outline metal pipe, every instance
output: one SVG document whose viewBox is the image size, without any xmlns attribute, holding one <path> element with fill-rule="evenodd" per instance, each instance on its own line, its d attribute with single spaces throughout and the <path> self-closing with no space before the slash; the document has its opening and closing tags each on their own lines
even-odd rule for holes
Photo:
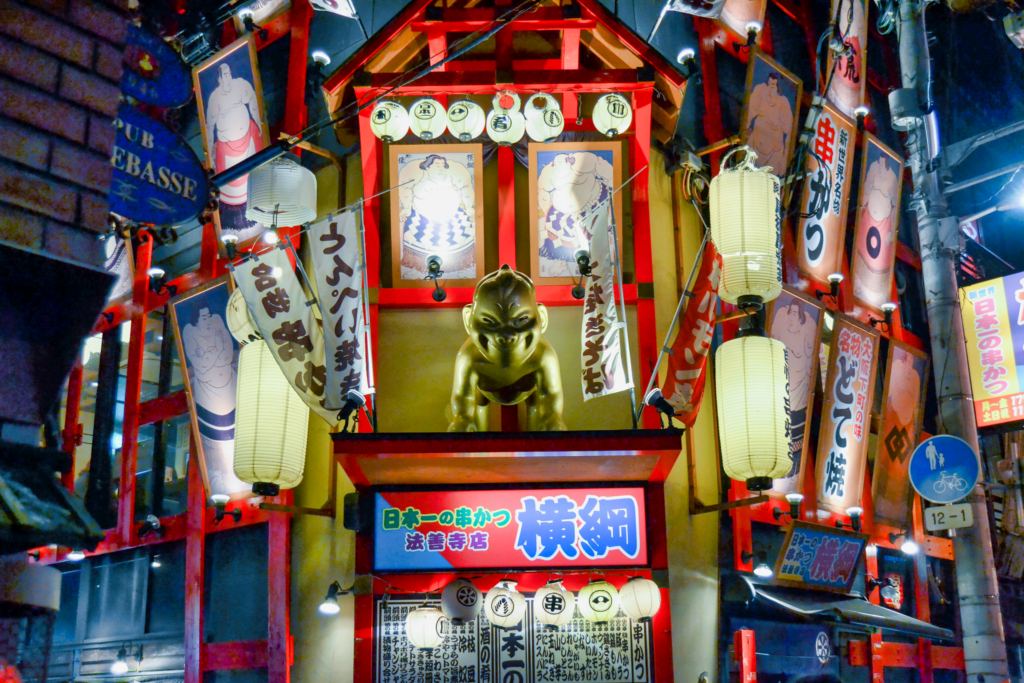
<svg viewBox="0 0 1024 683">
<path fill-rule="evenodd" d="M 914 190 L 910 204 L 917 218 L 932 360 L 939 409 L 940 431 L 963 438 L 978 452 L 978 437 L 971 392 L 956 277 L 956 261 L 959 251 L 959 220 L 950 217 L 940 185 L 938 172 L 930 165 L 924 130 L 919 126 L 908 132 L 907 145 Z M 984 487 L 979 484 L 967 499 L 973 508 L 974 525 L 959 532 L 953 540 L 966 673 L 970 681 L 1001 681 L 1009 677 Z M 924 14 L 926 3 L 919 0 L 900 0 L 898 29 L 902 85 L 917 92 L 922 109 L 930 109 L 930 70 Z"/>
</svg>

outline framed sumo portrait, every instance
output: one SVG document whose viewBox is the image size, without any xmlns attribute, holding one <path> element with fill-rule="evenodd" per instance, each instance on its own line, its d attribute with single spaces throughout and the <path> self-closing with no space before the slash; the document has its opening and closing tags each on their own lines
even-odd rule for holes
<svg viewBox="0 0 1024 683">
<path fill-rule="evenodd" d="M 265 116 L 261 82 L 256 60 L 255 37 L 249 33 L 194 68 L 193 77 L 199 114 L 199 120 L 208 166 L 216 173 L 224 171 L 266 147 L 269 143 L 269 127 Z M 237 236 L 239 248 L 251 245 L 266 229 L 265 225 L 246 219 L 248 174 L 220 188 L 219 209 L 214 215 L 218 241 L 224 233 Z"/>
<path fill-rule="evenodd" d="M 880 313 L 884 304 L 892 300 L 892 287 L 896 254 L 903 166 L 902 159 L 871 134 L 865 133 L 862 154 L 861 175 L 852 260 L 853 297 L 858 306 Z"/>
<path fill-rule="evenodd" d="M 434 287 L 433 283 L 425 279 L 428 273 L 427 259 L 434 254 L 442 258 L 442 283 L 452 286 L 474 286 L 484 273 L 483 212 L 483 160 L 481 144 L 439 144 L 435 145 L 389 145 L 390 163 L 392 244 L 392 287 Z"/>
<path fill-rule="evenodd" d="M 235 477 L 233 467 L 237 376 L 240 347 L 226 326 L 226 311 L 232 288 L 230 276 L 226 275 L 175 298 L 169 303 L 171 319 L 183 374 L 191 423 L 203 479 L 208 495 L 239 499 L 251 496 L 251 486 Z"/>
<path fill-rule="evenodd" d="M 750 145 L 758 154 L 755 164 L 758 168 L 768 167 L 777 177 L 784 177 L 795 146 L 803 81 L 758 50 L 752 50 L 748 66 L 740 133 L 743 144 Z"/>
<path fill-rule="evenodd" d="M 574 256 L 578 246 L 589 245 L 598 212 L 622 183 L 621 155 L 623 146 L 618 142 L 530 143 L 529 147 L 529 201 L 531 277 L 535 285 L 575 284 L 581 276 Z M 622 199 L 620 195 L 612 200 L 620 260 L 622 252 Z"/>
</svg>

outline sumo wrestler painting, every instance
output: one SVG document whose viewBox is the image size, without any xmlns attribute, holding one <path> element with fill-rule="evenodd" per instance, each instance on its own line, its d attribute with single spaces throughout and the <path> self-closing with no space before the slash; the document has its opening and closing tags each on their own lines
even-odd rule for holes
<svg viewBox="0 0 1024 683">
<path fill-rule="evenodd" d="M 852 275 L 855 303 L 881 313 L 882 305 L 892 300 L 892 284 L 895 259 L 903 165 L 899 157 L 870 134 L 866 133 L 862 161 L 862 176 L 853 253 Z"/>
<path fill-rule="evenodd" d="M 611 195 L 621 184 L 621 143 L 581 142 L 569 143 L 529 144 L 530 193 L 530 214 L 533 225 L 531 232 L 531 277 L 537 285 L 572 284 L 580 278 L 575 258 L 576 249 L 589 245 L 598 211 L 612 198 L 620 255 L 622 250 L 622 197 Z"/>
<path fill-rule="evenodd" d="M 251 487 L 235 477 L 233 468 L 237 372 L 239 345 L 228 330 L 225 320 L 227 306 L 230 295 L 228 280 L 225 276 L 175 299 L 170 305 L 180 360 L 187 379 L 185 384 L 192 424 L 204 481 L 208 494 L 239 498 L 250 494 Z"/>
<path fill-rule="evenodd" d="M 257 68 L 254 35 L 248 34 L 195 68 L 193 77 L 199 111 L 199 119 L 209 167 L 219 173 L 252 156 L 269 144 L 268 127 L 264 112 L 260 76 Z M 247 219 L 245 215 L 248 200 L 246 175 L 220 188 L 219 209 L 214 216 L 219 235 L 232 234 L 238 237 L 239 247 L 248 244 L 265 230 L 266 226 Z"/>
<path fill-rule="evenodd" d="M 427 258 L 435 254 L 442 259 L 442 283 L 453 286 L 473 286 L 484 275 L 482 144 L 448 144 L 444 145 L 389 145 L 391 187 L 397 189 L 390 193 L 392 236 L 392 287 L 433 287 L 433 283 L 425 279 L 428 273 Z"/>
<path fill-rule="evenodd" d="M 752 56 L 747 76 L 746 95 L 741 131 L 742 141 L 757 152 L 756 167 L 767 168 L 778 177 L 784 177 L 795 146 L 802 81 L 763 54 L 755 51 Z"/>
</svg>

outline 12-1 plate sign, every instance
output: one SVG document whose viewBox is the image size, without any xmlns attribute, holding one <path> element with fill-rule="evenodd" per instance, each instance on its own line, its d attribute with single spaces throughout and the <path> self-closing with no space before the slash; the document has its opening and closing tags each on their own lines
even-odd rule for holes
<svg viewBox="0 0 1024 683">
<path fill-rule="evenodd" d="M 374 565 L 378 571 L 402 571 L 488 568 L 634 566 L 647 564 L 644 491 L 640 488 L 501 490 L 444 492 L 389 492 L 375 494 Z"/>
</svg>

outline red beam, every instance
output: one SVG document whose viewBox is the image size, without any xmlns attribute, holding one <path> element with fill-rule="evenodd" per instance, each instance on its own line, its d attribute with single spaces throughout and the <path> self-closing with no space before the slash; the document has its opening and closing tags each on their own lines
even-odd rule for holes
<svg viewBox="0 0 1024 683">
<path fill-rule="evenodd" d="M 419 288 L 398 288 L 378 290 L 378 305 L 382 308 L 400 309 L 405 308 L 413 309 L 426 308 L 456 308 L 472 303 L 474 287 L 446 287 L 447 299 L 440 304 L 432 300 L 432 289 L 424 287 Z M 570 285 L 544 285 L 536 287 L 537 301 L 548 306 L 582 306 L 583 302 L 572 297 Z M 637 285 L 626 284 L 623 288 L 626 305 L 637 305 Z M 501 247 L 499 242 L 499 257 Z M 439 284 L 444 285 L 443 281 Z"/>
<path fill-rule="evenodd" d="M 290 530 L 291 514 L 276 513 L 270 516 L 268 538 L 268 642 L 267 653 L 268 683 L 290 683 L 289 655 L 290 629 L 289 611 L 290 601 Z M 284 491 L 278 496 L 274 497 L 273 502 L 285 505 L 292 504 L 292 491 Z"/>
<path fill-rule="evenodd" d="M 639 81 L 636 69 L 593 71 L 560 70 L 533 70 L 515 71 L 512 83 L 497 83 L 496 73 L 455 71 L 441 73 L 431 72 L 407 86 L 403 86 L 394 91 L 394 95 L 430 94 L 439 92 L 451 94 L 459 93 L 474 94 L 508 88 L 512 89 L 550 91 L 571 90 L 577 92 L 606 92 L 610 90 L 626 92 L 653 90 L 654 83 Z M 355 91 L 361 98 L 365 93 L 371 96 L 393 86 L 394 74 L 380 73 L 371 75 L 371 84 L 367 87 L 356 87 Z"/>
<path fill-rule="evenodd" d="M 183 389 L 173 393 L 164 395 L 143 403 L 139 407 L 139 425 L 145 425 L 170 419 L 183 414 L 188 411 L 186 394 Z"/>
<path fill-rule="evenodd" d="M 564 70 L 577 70 L 579 66 L 580 43 L 581 33 L 579 29 L 562 31 L 562 51 L 560 68 Z M 563 99 L 562 108 L 565 119 L 575 119 L 578 114 L 578 105 L 575 93 L 563 91 Z"/>
<path fill-rule="evenodd" d="M 503 29 L 502 33 L 512 30 L 519 31 L 550 31 L 573 30 L 594 30 L 598 24 L 594 19 L 554 19 L 520 18 L 508 23 L 508 29 Z M 471 33 L 487 30 L 492 27 L 493 21 L 467 20 L 466 21 L 422 22 L 412 22 L 409 27 L 414 31 L 428 34 L 437 32 L 446 33 Z"/>
<path fill-rule="evenodd" d="M 366 199 L 362 207 L 365 236 L 367 271 L 367 283 L 370 288 L 379 287 L 380 251 L 379 225 L 380 221 L 380 198 L 375 196 L 381 191 L 382 177 L 382 143 L 373 133 L 370 123 L 371 108 L 367 108 L 359 113 L 360 148 L 362 166 L 363 188 L 363 197 L 373 199 Z"/>
<path fill-rule="evenodd" d="M 921 644 L 882 642 L 879 636 L 881 654 L 878 656 L 883 667 L 921 669 Z M 931 645 L 930 641 L 922 640 L 930 644 L 931 669 L 965 670 L 962 648 Z M 867 641 L 852 639 L 849 643 L 849 663 L 853 666 L 869 666 L 870 662 Z"/>
<path fill-rule="evenodd" d="M 243 641 L 214 643 L 204 644 L 202 650 L 202 671 L 245 670 L 268 668 L 268 646 L 266 640 Z"/>
<path fill-rule="evenodd" d="M 508 146 L 498 146 L 498 193 L 499 265 L 507 265 L 516 270 L 516 254 L 515 195 L 515 159 L 513 149 Z"/>
<path fill-rule="evenodd" d="M 75 455 L 77 446 L 81 444 L 82 434 L 82 427 L 79 423 L 79 415 L 81 394 L 83 378 L 83 365 L 77 360 L 68 380 L 67 395 L 65 406 L 65 425 L 62 435 L 62 450 L 71 457 L 71 466 L 68 472 L 62 474 L 61 480 L 66 489 L 73 492 L 75 475 Z"/>
<path fill-rule="evenodd" d="M 288 134 L 297 134 L 305 128 L 307 115 L 305 101 L 305 93 L 309 44 L 309 26 L 313 11 L 308 0 L 294 0 L 290 14 L 291 22 L 288 69 L 284 121 L 284 132 Z"/>
<path fill-rule="evenodd" d="M 260 39 L 258 31 L 256 35 L 256 46 L 257 50 L 261 50 L 289 33 L 291 26 L 291 16 L 289 12 L 284 12 L 272 20 L 262 25 L 263 29 L 267 30 L 267 40 Z"/>
<path fill-rule="evenodd" d="M 206 509 L 206 496 L 194 443 L 190 450 L 188 470 L 189 484 L 188 488 L 185 584 L 184 652 L 185 660 L 184 683 L 203 683 L 202 645 L 203 627 L 203 606 L 205 562 L 204 514 Z"/>
</svg>

